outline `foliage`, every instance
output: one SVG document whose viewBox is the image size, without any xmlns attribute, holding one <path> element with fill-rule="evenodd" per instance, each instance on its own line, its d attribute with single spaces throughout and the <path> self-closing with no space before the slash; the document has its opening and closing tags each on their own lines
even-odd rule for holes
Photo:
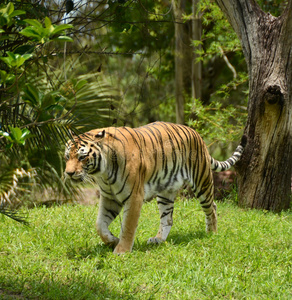
<svg viewBox="0 0 292 300">
<path fill-rule="evenodd" d="M 82 70 L 88 73 L 95 72 L 99 68 L 103 75 L 118 91 L 122 99 L 116 113 L 118 125 L 138 126 L 154 120 L 161 119 L 161 109 L 157 110 L 172 98 L 171 105 L 174 105 L 173 96 L 173 52 L 172 48 L 173 38 L 172 5 L 164 1 L 111 1 L 107 3 L 94 1 L 74 1 L 74 10 L 67 14 L 57 6 L 57 1 L 50 1 L 47 5 L 52 19 L 74 24 L 74 29 L 71 33 L 74 37 L 74 43 L 67 45 L 68 53 L 77 53 L 85 63 Z M 87 61 L 92 61 L 88 65 Z"/>
<path fill-rule="evenodd" d="M 268 12 L 277 17 L 281 14 L 286 6 L 288 1 L 286 0 L 258 0 L 258 2 L 262 9 L 266 12 Z"/>
<path fill-rule="evenodd" d="M 65 13 L 65 5 L 59 1 L 5 1 L 0 3 L 0 155 L 1 164 L 0 177 L 14 187 L 11 177 L 5 174 L 12 174 L 18 169 L 33 173 L 37 172 L 37 176 L 20 178 L 17 182 L 26 198 L 30 198 L 34 191 L 32 185 L 45 189 L 52 184 L 56 193 L 70 198 L 75 189 L 62 183 L 61 177 L 63 172 L 62 145 L 70 136 L 69 129 L 82 132 L 95 127 L 102 127 L 114 124 L 136 126 L 156 120 L 174 121 L 175 112 L 174 89 L 174 39 L 173 8 L 170 1 L 74 1 L 74 9 L 69 13 Z M 189 122 L 204 136 L 208 143 L 219 140 L 225 141 L 238 140 L 245 121 L 244 117 L 248 87 L 246 68 L 239 41 L 227 21 L 213 1 L 201 0 L 198 10 L 202 18 L 203 28 L 202 41 L 194 41 L 202 45 L 199 59 L 203 61 L 203 92 L 202 103 L 190 99 L 188 108 L 191 118 L 195 118 L 194 122 Z M 285 4 L 279 4 L 279 0 L 259 0 L 260 5 L 277 16 Z M 184 17 L 184 22 L 190 21 L 189 5 Z M 7 190 L 2 189 L 2 199 L 10 190 L 7 185 Z"/>
<path fill-rule="evenodd" d="M 66 35 L 73 26 L 69 24 L 53 24 L 50 18 L 46 16 L 42 23 L 36 19 L 24 18 L 31 13 L 29 5 L 34 12 L 33 3 L 21 3 L 14 1 L 0 4 L 0 27 L 1 31 L 0 46 L 0 149 L 1 166 L 0 173 L 0 204 L 17 204 L 20 198 L 35 193 L 37 188 L 46 189 L 50 186 L 54 191 L 54 197 L 61 198 L 75 198 L 78 189 L 67 182 L 62 182 L 63 166 L 62 158 L 63 154 L 62 146 L 70 137 L 69 129 L 77 131 L 94 127 L 102 120 L 106 122 L 109 118 L 105 111 L 115 101 L 113 93 L 109 94 L 109 87 L 103 81 L 97 85 L 87 77 L 79 75 L 71 79 L 68 71 L 68 80 L 64 79 L 63 69 L 54 70 L 52 51 L 54 51 L 58 41 L 73 41 Z M 34 174 L 34 176 L 24 176 L 16 177 L 20 170 L 25 174 Z M 19 7 L 23 6 L 25 10 L 15 9 L 14 4 Z M 90 125 L 86 127 L 85 117 Z M 42 12 L 40 7 L 36 6 Z"/>
<path fill-rule="evenodd" d="M 202 41 L 194 41 L 194 46 L 201 44 L 200 48 L 197 47 L 198 61 L 202 61 L 203 65 L 203 74 L 206 76 L 203 82 L 203 96 L 201 100 L 195 99 L 190 100 L 187 106 L 187 112 L 189 116 L 188 125 L 196 129 L 209 145 L 214 145 L 211 149 L 211 153 L 218 148 L 218 141 L 220 144 L 220 149 L 225 149 L 229 144 L 233 150 L 234 146 L 229 143 L 240 140 L 247 115 L 246 107 L 247 103 L 248 85 L 248 76 L 240 42 L 230 25 L 219 8 L 213 1 L 204 0 L 199 3 L 198 11 L 201 16 L 203 33 L 202 31 Z M 231 153 L 220 153 L 223 158 Z"/>
<path fill-rule="evenodd" d="M 278 214 L 253 210 L 242 210 L 230 203 L 218 203 L 218 234 L 207 235 L 204 230 L 204 215 L 198 202 L 191 201 L 175 201 L 174 224 L 166 243 L 159 245 L 147 245 L 146 240 L 157 232 L 159 224 L 159 216 L 157 205 L 154 201 L 143 206 L 140 220 L 132 253 L 121 256 L 113 255 L 112 250 L 104 245 L 96 233 L 94 226 L 98 207 L 74 205 L 48 208 L 42 207 L 29 210 L 31 227 L 25 227 L 12 222 L 8 219 L 3 219 L 0 229 L 1 238 L 0 275 L 1 297 L 11 297 L 47 299 L 193 299 L 289 299 L 292 292 L 291 264 L 292 258 L 291 236 L 292 220 L 291 211 Z M 116 235 L 120 229 L 120 221 L 117 217 L 111 228 Z"/>
<path fill-rule="evenodd" d="M 237 144 L 241 137 L 243 128 L 242 127 L 246 120 L 247 114 L 246 110 L 244 108 L 236 107 L 231 105 L 223 107 L 222 103 L 218 102 L 212 102 L 210 105 L 206 106 L 199 100 L 195 99 L 191 105 L 190 103 L 190 111 L 194 112 L 191 119 L 188 121 L 188 125 L 194 128 L 196 128 L 205 141 L 210 141 L 213 143 L 220 142 L 226 144 L 236 140 Z"/>
<path fill-rule="evenodd" d="M 52 25 L 52 24 L 51 20 L 47 17 L 45 17 L 44 23 L 45 27 L 43 27 L 41 23 L 38 20 L 34 19 L 25 19 L 24 21 L 29 24 L 31 25 L 24 28 L 20 33 L 21 34 L 29 38 L 31 38 L 32 41 L 43 44 L 48 42 L 50 41 L 59 40 L 68 41 L 72 42 L 74 40 L 72 38 L 65 36 L 59 35 L 59 34 L 64 32 L 64 30 L 74 27 L 72 25 L 68 24 L 56 25 Z"/>
</svg>

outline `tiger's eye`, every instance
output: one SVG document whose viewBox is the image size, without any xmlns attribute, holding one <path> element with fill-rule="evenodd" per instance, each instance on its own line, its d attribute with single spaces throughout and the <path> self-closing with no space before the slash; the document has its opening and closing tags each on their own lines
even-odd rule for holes
<svg viewBox="0 0 292 300">
<path fill-rule="evenodd" d="M 77 159 L 80 161 L 83 161 L 86 157 L 86 155 L 85 156 L 81 156 Z"/>
</svg>

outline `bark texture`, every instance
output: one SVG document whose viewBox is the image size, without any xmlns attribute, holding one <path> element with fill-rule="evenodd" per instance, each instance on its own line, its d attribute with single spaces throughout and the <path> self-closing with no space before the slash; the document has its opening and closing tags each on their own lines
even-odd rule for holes
<svg viewBox="0 0 292 300">
<path fill-rule="evenodd" d="M 193 55 L 192 72 L 192 98 L 198 99 L 202 99 L 202 62 L 198 60 L 199 55 L 195 53 L 195 50 L 201 50 L 201 45 L 198 45 L 196 49 L 192 50 L 194 51 Z M 201 18 L 198 12 L 198 7 L 200 0 L 192 0 L 193 19 L 192 22 L 192 40 L 195 41 L 201 41 L 202 29 L 202 25 Z"/>
<path fill-rule="evenodd" d="M 172 0 L 175 23 L 175 86 L 176 108 L 176 122 L 180 124 L 184 124 L 185 99 L 192 97 L 199 98 L 201 97 L 202 70 L 201 63 L 196 62 L 196 56 L 194 52 L 194 47 L 192 47 L 192 40 L 201 40 L 201 21 L 199 17 L 195 12 L 195 8 L 194 9 L 194 18 L 191 20 L 184 20 L 183 15 L 187 14 L 191 7 L 187 0 Z M 198 0 L 194 0 L 191 4 L 196 8 L 198 4 Z"/>
<path fill-rule="evenodd" d="M 187 53 L 190 46 L 190 38 L 187 23 L 183 23 L 183 14 L 185 10 L 187 0 L 172 0 L 174 17 L 175 19 L 175 86 L 176 108 L 176 122 L 180 124 L 184 124 L 184 113 L 185 97 L 187 93 L 186 88 L 187 88 L 186 79 L 186 72 L 191 76 L 189 72 L 189 65 L 191 64 L 186 64 L 186 57 L 188 57 Z"/>
<path fill-rule="evenodd" d="M 289 208 L 291 192 L 292 146 L 292 49 L 292 0 L 289 1 L 285 10 L 281 16 L 277 18 L 263 12 L 254 0 L 216 0 L 218 5 L 226 15 L 241 41 L 248 68 L 250 81 L 249 86 L 248 120 L 245 129 L 248 139 L 248 143 L 242 159 L 237 168 L 238 178 L 239 202 L 240 206 L 278 211 Z"/>
</svg>

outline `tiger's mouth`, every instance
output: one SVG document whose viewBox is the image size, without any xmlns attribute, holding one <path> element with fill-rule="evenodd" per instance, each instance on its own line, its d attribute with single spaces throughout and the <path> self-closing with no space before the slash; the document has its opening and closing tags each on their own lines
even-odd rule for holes
<svg viewBox="0 0 292 300">
<path fill-rule="evenodd" d="M 84 182 L 83 178 L 81 177 L 76 178 L 70 177 L 70 180 L 75 183 L 79 183 Z"/>
<path fill-rule="evenodd" d="M 65 180 L 69 180 L 74 183 L 79 183 L 84 181 L 83 178 L 83 176 L 81 175 L 72 174 L 72 175 L 65 172 L 64 176 Z"/>
</svg>

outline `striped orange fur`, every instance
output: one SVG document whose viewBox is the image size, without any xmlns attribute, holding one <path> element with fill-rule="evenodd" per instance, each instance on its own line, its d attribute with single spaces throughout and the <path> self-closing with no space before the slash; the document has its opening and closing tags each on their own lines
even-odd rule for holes
<svg viewBox="0 0 292 300">
<path fill-rule="evenodd" d="M 214 190 L 213 186 L 212 169 L 220 171 L 228 169 L 240 159 L 246 143 L 246 138 L 242 138 L 242 143 L 237 148 L 233 155 L 225 162 L 218 162 L 210 156 L 206 146 L 199 134 L 194 130 L 186 126 L 162 122 L 156 122 L 138 128 L 118 127 L 112 127 L 100 129 L 96 129 L 75 137 L 67 143 L 65 152 L 66 164 L 65 175 L 75 181 L 91 182 L 99 185 L 100 193 L 99 209 L 96 226 L 98 234 L 105 243 L 113 246 L 115 253 L 119 254 L 132 250 L 136 230 L 141 209 L 143 202 L 152 200 L 156 196 L 160 214 L 160 225 L 157 235 L 149 239 L 147 243 L 160 243 L 166 240 L 171 228 L 174 202 L 177 191 L 188 183 L 198 199 L 205 214 L 207 232 L 217 230 L 217 223 L 216 206 L 213 200 Z M 111 223 L 119 214 L 124 206 L 124 212 L 122 226 L 119 238 L 115 237 L 108 228 Z"/>
</svg>

